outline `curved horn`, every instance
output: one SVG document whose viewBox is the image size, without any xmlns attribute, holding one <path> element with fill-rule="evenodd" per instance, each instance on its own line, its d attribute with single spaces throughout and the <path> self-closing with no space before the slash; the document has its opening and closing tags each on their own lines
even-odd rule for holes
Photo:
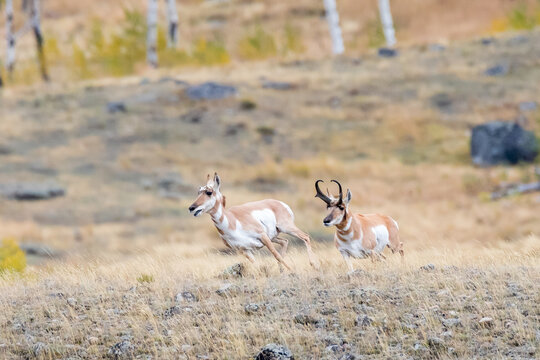
<svg viewBox="0 0 540 360">
<path fill-rule="evenodd" d="M 319 198 L 329 205 L 330 204 L 332 200 L 321 191 L 319 187 L 319 182 L 323 182 L 323 180 L 317 180 L 315 184 L 315 187 L 317 194 L 314 196 Z"/>
<path fill-rule="evenodd" d="M 335 182 L 338 185 L 339 189 L 339 202 L 337 203 L 342 203 L 343 199 L 343 193 L 341 184 L 336 180 L 331 180 L 331 182 Z"/>
</svg>

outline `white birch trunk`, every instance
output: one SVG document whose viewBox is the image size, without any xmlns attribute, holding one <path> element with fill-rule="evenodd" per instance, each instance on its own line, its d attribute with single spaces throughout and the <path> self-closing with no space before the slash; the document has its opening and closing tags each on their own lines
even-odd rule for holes
<svg viewBox="0 0 540 360">
<path fill-rule="evenodd" d="M 334 55 L 338 55 L 344 53 L 344 45 L 342 36 L 342 32 L 339 23 L 339 15 L 337 9 L 335 0 L 323 0 L 326 13 L 326 17 L 328 22 L 330 33 L 332 41 L 332 50 Z"/>
<path fill-rule="evenodd" d="M 393 22 L 390 6 L 389 0 L 379 0 L 379 4 L 380 16 L 384 34 L 386 41 L 387 46 L 391 48 L 396 44 L 395 32 Z"/>
<path fill-rule="evenodd" d="M 37 52 L 40 69 L 43 78 L 46 82 L 49 78 L 48 77 L 46 65 L 45 56 L 43 48 L 43 37 L 41 29 L 40 18 L 40 0 L 32 0 L 30 11 L 30 18 L 31 26 L 35 35 Z"/>
<path fill-rule="evenodd" d="M 6 27 L 6 38 L 7 42 L 6 51 L 6 67 L 9 73 L 12 73 L 15 63 L 15 35 L 13 31 L 13 5 L 12 0 L 5 0 L 5 5 Z"/>
<path fill-rule="evenodd" d="M 158 7 L 158 0 L 148 0 L 147 19 L 147 27 L 148 25 L 147 34 L 147 61 L 152 67 L 157 67 L 158 63 L 157 50 L 157 29 Z"/>
<path fill-rule="evenodd" d="M 170 48 L 175 48 L 177 44 L 178 40 L 178 20 L 179 22 L 178 15 L 176 5 L 176 0 L 166 0 L 167 4 L 167 9 L 168 29 L 167 46 Z"/>
</svg>

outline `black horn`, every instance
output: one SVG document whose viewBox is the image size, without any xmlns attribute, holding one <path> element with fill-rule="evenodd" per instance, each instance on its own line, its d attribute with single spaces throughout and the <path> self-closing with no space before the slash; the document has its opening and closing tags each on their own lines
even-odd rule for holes
<svg viewBox="0 0 540 360">
<path fill-rule="evenodd" d="M 329 205 L 330 204 L 332 200 L 321 191 L 319 187 L 319 182 L 323 182 L 323 180 L 317 180 L 315 184 L 315 187 L 317 194 L 314 196 L 319 198 Z"/>
<path fill-rule="evenodd" d="M 338 203 L 341 204 L 343 201 L 343 193 L 341 184 L 336 180 L 332 180 L 330 181 L 334 182 L 338 185 L 339 189 L 339 199 Z"/>
</svg>

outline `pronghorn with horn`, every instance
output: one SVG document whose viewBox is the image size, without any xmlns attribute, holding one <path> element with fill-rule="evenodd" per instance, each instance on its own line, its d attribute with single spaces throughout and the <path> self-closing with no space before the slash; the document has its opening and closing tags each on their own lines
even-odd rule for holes
<svg viewBox="0 0 540 360">
<path fill-rule="evenodd" d="M 266 246 L 280 264 L 291 270 L 291 268 L 284 259 L 288 245 L 288 239 L 278 237 L 282 233 L 291 235 L 303 241 L 306 245 L 310 263 L 313 267 L 318 268 L 318 262 L 312 251 L 310 237 L 296 226 L 294 222 L 294 215 L 290 207 L 283 202 L 272 199 L 250 202 L 225 209 L 226 200 L 220 191 L 221 181 L 216 172 L 213 178 L 208 175 L 206 185 L 199 188 L 198 197 L 189 208 L 190 213 L 196 217 L 204 213 L 209 213 L 220 236 L 228 247 L 239 250 L 250 262 L 254 262 L 253 251 Z M 274 243 L 280 244 L 279 252 L 275 247 Z"/>
<path fill-rule="evenodd" d="M 349 209 L 349 205 L 352 195 L 348 188 L 345 199 L 343 199 L 342 185 L 337 181 L 331 180 L 339 186 L 339 195 L 337 198 L 330 195 L 329 190 L 325 196 L 319 187 L 319 183 L 323 180 L 317 180 L 315 184 L 316 196 L 322 200 L 327 204 L 328 213 L 323 222 L 325 227 L 336 226 L 336 232 L 334 237 L 335 245 L 345 260 L 350 272 L 354 270 L 352 263 L 351 258 L 365 258 L 369 256 L 373 259 L 385 258 L 382 252 L 388 246 L 394 252 L 398 251 L 403 259 L 404 252 L 403 249 L 403 244 L 400 240 L 397 222 L 389 216 L 377 214 L 353 214 Z"/>
</svg>

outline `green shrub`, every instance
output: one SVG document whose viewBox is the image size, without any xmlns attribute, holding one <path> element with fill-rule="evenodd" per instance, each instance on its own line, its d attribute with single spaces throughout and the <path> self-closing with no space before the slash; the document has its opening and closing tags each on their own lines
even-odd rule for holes
<svg viewBox="0 0 540 360">
<path fill-rule="evenodd" d="M 150 283 L 154 282 L 154 276 L 149 274 L 141 274 L 138 278 L 137 276 L 137 281 L 142 284 L 145 283 Z"/>
<path fill-rule="evenodd" d="M 85 54 L 81 48 L 77 44 L 73 44 L 72 53 L 72 63 L 73 69 L 75 76 L 79 79 L 85 79 L 90 77 L 91 73 L 89 67 L 88 61 Z"/>
<path fill-rule="evenodd" d="M 512 29 L 521 30 L 528 30 L 533 29 L 536 25 L 537 21 L 536 16 L 532 11 L 529 11 L 529 7 L 524 3 L 522 3 L 512 10 L 512 11 L 508 16 L 508 21 L 509 25 Z"/>
<path fill-rule="evenodd" d="M 301 31 L 298 27 L 294 27 L 290 24 L 286 24 L 285 29 L 285 39 L 284 52 L 287 53 L 291 52 L 294 53 L 301 53 L 305 51 L 305 47 L 303 43 Z"/>
<path fill-rule="evenodd" d="M 7 238 L 2 240 L 0 247 L 0 273 L 7 271 L 17 272 L 21 272 L 25 269 L 26 265 L 26 259 L 25 254 L 20 248 L 17 244 L 15 240 L 10 238 Z"/>
<path fill-rule="evenodd" d="M 240 40 L 238 47 L 238 53 L 241 58 L 250 60 L 263 59 L 277 55 L 277 48 L 276 43 L 272 35 L 264 31 L 261 27 L 257 27 L 254 33 L 246 36 Z"/>
<path fill-rule="evenodd" d="M 213 40 L 215 41 L 208 41 L 203 38 L 196 41 L 192 56 L 196 64 L 203 65 L 212 65 L 225 64 L 230 62 L 230 57 L 224 46 L 221 41 Z"/>
<path fill-rule="evenodd" d="M 372 48 L 379 48 L 383 46 L 386 42 L 384 35 L 383 28 L 381 22 L 377 19 L 378 20 L 373 20 L 368 23 L 367 26 L 366 32 L 368 36 L 368 46 Z"/>
</svg>

